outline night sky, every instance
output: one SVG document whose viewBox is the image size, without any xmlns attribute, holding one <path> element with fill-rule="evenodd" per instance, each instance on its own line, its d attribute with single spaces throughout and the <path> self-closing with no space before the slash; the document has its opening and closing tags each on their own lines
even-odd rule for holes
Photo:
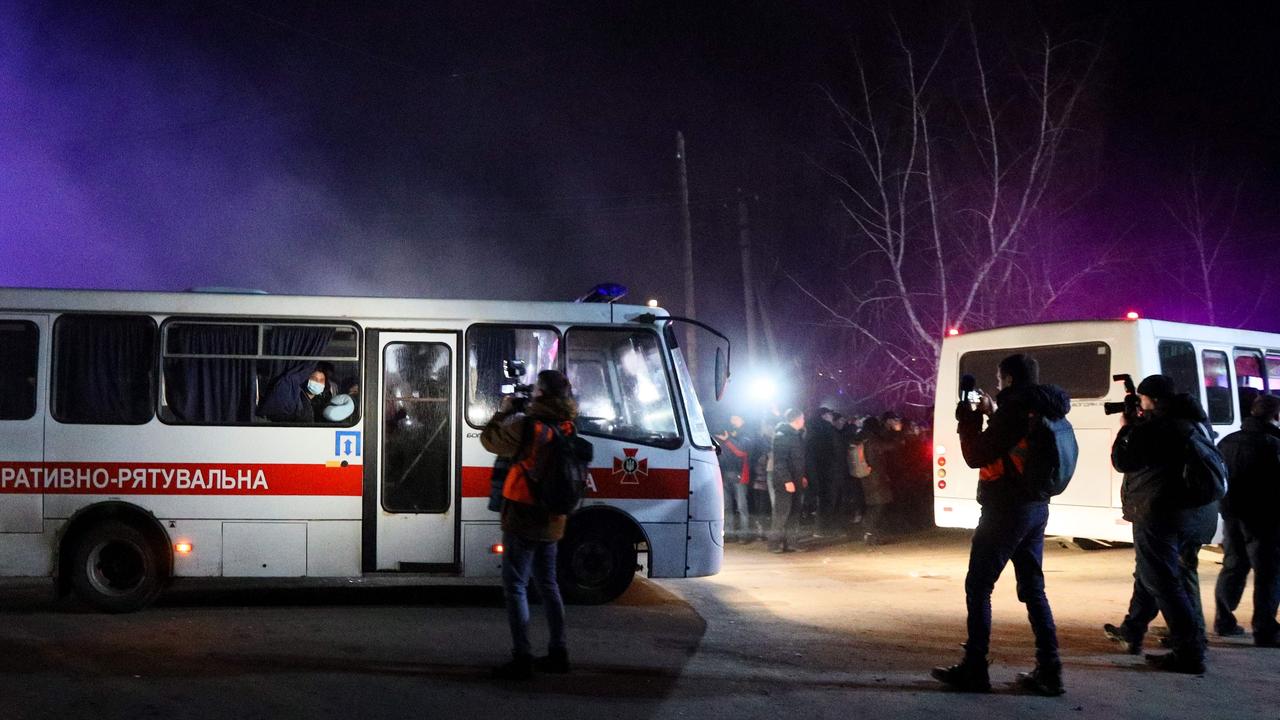
<svg viewBox="0 0 1280 720">
<path fill-rule="evenodd" d="M 292 293 L 567 299 L 606 279 L 628 284 L 638 301 L 655 296 L 676 312 L 681 303 L 675 133 L 686 135 L 701 316 L 739 335 L 742 322 L 736 222 L 738 197 L 749 199 L 759 287 L 769 300 L 782 330 L 803 353 L 822 353 L 821 312 L 796 292 L 789 275 L 824 293 L 843 281 L 831 259 L 849 251 L 833 185 L 817 166 L 831 156 L 834 120 L 818 88 L 849 89 L 854 48 L 875 63 L 892 16 L 912 39 L 928 45 L 965 20 L 967 5 L 930 3 L 506 3 L 104 2 L 10 2 L 0 11 L 0 285 L 174 290 L 219 285 Z M 1230 242 L 1220 261 L 1220 323 L 1280 331 L 1280 316 L 1255 303 L 1258 292 L 1280 289 L 1256 274 L 1278 261 L 1274 196 L 1280 188 L 1280 13 L 1273 4 L 1055 3 L 978 3 L 971 16 L 993 49 L 1035 41 L 1042 29 L 1101 48 L 1079 123 L 1079 143 L 1060 171 L 1071 196 L 1056 226 L 1074 248 L 1118 247 L 1119 256 L 1054 313 L 1056 317 L 1114 317 L 1135 306 L 1148 316 L 1203 320 L 1174 277 L 1189 259 L 1167 209 L 1196 169 L 1208 194 L 1239 199 Z"/>
</svg>

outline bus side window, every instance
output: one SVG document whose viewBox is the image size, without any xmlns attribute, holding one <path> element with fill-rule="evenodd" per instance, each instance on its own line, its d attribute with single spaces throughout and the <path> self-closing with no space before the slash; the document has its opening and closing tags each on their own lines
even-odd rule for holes
<svg viewBox="0 0 1280 720">
<path fill-rule="evenodd" d="M 474 427 L 482 427 L 498 409 L 502 396 L 502 386 L 512 384 L 533 384 L 540 371 L 562 368 L 561 338 L 557 329 L 548 326 L 472 325 L 466 332 L 467 384 L 466 420 Z M 519 378 L 507 378 L 504 374 L 504 361 L 519 360 L 525 362 L 525 374 Z"/>
<path fill-rule="evenodd" d="M 120 424 L 143 424 L 152 419 L 156 327 L 150 316 L 127 315 L 65 314 L 56 321 L 54 330 L 53 415 L 57 421 L 65 423 Z"/>
<path fill-rule="evenodd" d="M 0 322 L 0 420 L 27 420 L 34 416 L 36 405 L 37 360 L 39 339 L 39 330 L 35 324 L 28 322 Z"/>
<path fill-rule="evenodd" d="M 1263 360 L 1260 351 L 1253 349 L 1245 349 L 1237 348 L 1233 351 L 1236 381 L 1236 391 L 1239 398 L 1240 413 L 1242 417 L 1250 415 L 1253 399 L 1266 390 L 1266 380 L 1263 368 Z"/>
<path fill-rule="evenodd" d="M 1234 420 L 1234 413 L 1227 355 L 1224 351 L 1204 350 L 1202 356 L 1206 397 L 1209 419 L 1212 424 L 1231 424 Z"/>
<path fill-rule="evenodd" d="M 1185 392 L 1190 394 L 1199 402 L 1202 396 L 1195 350 L 1189 342 L 1162 340 L 1158 345 L 1161 373 L 1173 379 L 1178 392 Z"/>
<path fill-rule="evenodd" d="M 1272 350 L 1266 350 L 1266 364 L 1268 380 L 1268 392 L 1272 394 L 1280 394 L 1280 351 Z"/>
</svg>

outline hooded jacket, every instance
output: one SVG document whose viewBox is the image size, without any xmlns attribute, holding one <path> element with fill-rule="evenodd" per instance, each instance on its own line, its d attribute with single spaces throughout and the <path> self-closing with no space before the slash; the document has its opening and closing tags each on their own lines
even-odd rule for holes
<svg viewBox="0 0 1280 720">
<path fill-rule="evenodd" d="M 1148 419 L 1121 428 L 1112 447 L 1112 462 L 1114 469 L 1125 474 L 1120 492 L 1124 519 L 1137 523 L 1154 524 L 1166 527 L 1189 527 L 1197 530 L 1202 542 L 1210 542 L 1217 529 L 1217 502 L 1197 507 L 1187 507 L 1185 496 L 1186 451 L 1191 433 L 1200 431 L 1196 426 L 1204 426 L 1208 419 L 1198 401 L 1184 393 L 1160 401 Z"/>
<path fill-rule="evenodd" d="M 983 429 L 982 414 L 970 408 L 968 402 L 960 402 L 957 408 L 958 433 L 960 437 L 962 454 L 968 467 L 981 469 L 976 499 L 982 506 L 1009 507 L 1032 503 L 1047 503 L 1049 497 L 1036 488 L 1040 487 L 1039 478 L 1025 478 L 1010 456 L 1011 451 L 1029 434 L 1033 420 L 1038 415 L 1053 420 L 1064 418 L 1070 411 L 1070 397 L 1057 385 L 1013 385 L 1001 391 L 996 398 L 997 408 Z"/>
<path fill-rule="evenodd" d="M 555 424 L 565 435 L 576 432 L 573 423 L 578 408 L 572 398 L 553 398 L 541 396 L 531 400 L 525 413 L 496 413 L 482 431 L 480 439 L 483 447 L 494 454 L 512 459 L 502 489 L 501 521 L 503 530 L 533 541 L 557 541 L 563 537 L 567 515 L 550 513 L 535 503 L 528 474 L 535 465 L 540 451 L 554 437 L 547 424 Z"/>
<path fill-rule="evenodd" d="M 1220 442 L 1219 446 L 1229 471 L 1228 492 L 1220 504 L 1223 517 L 1230 517 L 1253 523 L 1265 523 L 1272 527 L 1280 523 L 1280 428 L 1259 418 L 1247 417 L 1242 422 L 1241 430 L 1229 435 Z"/>
</svg>

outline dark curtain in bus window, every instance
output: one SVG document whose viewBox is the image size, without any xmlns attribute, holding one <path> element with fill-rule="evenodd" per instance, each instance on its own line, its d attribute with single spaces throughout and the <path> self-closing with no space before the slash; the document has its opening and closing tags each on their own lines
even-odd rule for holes
<svg viewBox="0 0 1280 720">
<path fill-rule="evenodd" d="M 525 360 L 530 368 L 536 367 L 536 358 L 518 358 L 516 354 L 516 330 L 512 328 L 472 328 L 468 333 L 468 361 L 472 384 L 468 405 L 468 420 L 472 425 L 481 426 L 489 420 L 501 400 L 501 386 L 509 382 L 504 375 L 503 360 Z"/>
<path fill-rule="evenodd" d="M 149 317 L 63 315 L 55 325 L 54 415 L 59 421 L 72 423 L 139 424 L 149 421 L 152 414 L 153 365 L 155 357 L 155 325 Z"/>
<path fill-rule="evenodd" d="M 251 422 L 254 409 L 254 359 L 214 357 L 210 358 L 175 358 L 165 360 L 165 394 L 168 406 L 179 421 L 190 423 L 226 423 Z M 177 354 L 222 355 L 243 355 L 252 356 L 257 354 L 257 326 L 176 324 L 167 329 L 167 352 Z"/>
<path fill-rule="evenodd" d="M 267 360 L 262 363 L 262 396 L 257 411 L 259 415 L 275 421 L 311 421 L 314 417 L 302 399 L 302 391 L 310 374 L 317 369 L 318 362 L 299 359 L 285 360 Z M 264 334 L 263 353 L 267 355 L 312 357 L 321 355 L 334 335 L 334 327 L 296 326 L 271 326 Z"/>
<path fill-rule="evenodd" d="M 37 326 L 29 322 L 0 322 L 0 420 L 27 420 L 35 414 L 36 399 L 37 360 L 39 333 Z"/>
<path fill-rule="evenodd" d="M 450 348 L 434 343 L 393 343 L 384 349 L 383 385 L 386 421 L 384 435 L 383 507 L 390 512 L 445 512 L 450 504 L 450 451 L 453 431 L 451 401 L 452 373 Z"/>
<path fill-rule="evenodd" d="M 1161 372 L 1174 380 L 1175 388 L 1180 392 L 1190 393 L 1199 402 L 1202 396 L 1197 366 L 1197 360 L 1194 348 L 1190 343 L 1178 341 L 1161 341 L 1158 346 Z M 1135 382 L 1139 382 L 1142 378 L 1135 378 Z"/>
</svg>

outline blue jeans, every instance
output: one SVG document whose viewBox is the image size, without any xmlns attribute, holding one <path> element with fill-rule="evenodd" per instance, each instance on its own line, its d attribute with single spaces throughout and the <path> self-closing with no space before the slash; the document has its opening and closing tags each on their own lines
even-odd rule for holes
<svg viewBox="0 0 1280 720">
<path fill-rule="evenodd" d="M 528 632 L 530 617 L 527 592 L 531 574 L 536 582 L 546 614 L 550 633 L 549 649 L 566 649 L 564 605 L 559 591 L 556 574 L 557 543 L 553 542 L 533 541 L 505 531 L 502 536 L 504 545 L 502 573 L 505 601 L 513 643 L 513 653 L 517 655 L 532 655 Z"/>
<path fill-rule="evenodd" d="M 751 529 L 747 498 L 749 486 L 740 483 L 740 476 L 725 474 L 723 482 L 724 492 L 724 535 L 730 538 L 751 536 Z"/>
<path fill-rule="evenodd" d="M 983 508 L 972 542 L 969 567 L 965 582 L 968 617 L 968 639 L 965 652 L 966 660 L 985 664 L 989 649 L 992 618 L 991 597 L 995 584 L 1005 566 L 1012 561 L 1016 577 L 1018 598 L 1025 604 L 1035 639 L 1037 663 L 1047 665 L 1059 664 L 1058 644 L 1053 616 L 1046 596 L 1042 566 L 1044 533 L 1048 517 L 1048 504 L 1038 503 L 1005 508 Z"/>
<path fill-rule="evenodd" d="M 1136 641 L 1143 638 L 1151 621 L 1158 612 L 1163 615 L 1168 626 L 1170 643 L 1175 652 L 1188 658 L 1203 659 L 1206 645 L 1204 617 L 1201 605 L 1198 572 L 1199 533 L 1181 523 L 1134 522 L 1133 529 L 1136 566 L 1134 588 L 1128 612 L 1121 626 L 1124 636 Z"/>
</svg>

